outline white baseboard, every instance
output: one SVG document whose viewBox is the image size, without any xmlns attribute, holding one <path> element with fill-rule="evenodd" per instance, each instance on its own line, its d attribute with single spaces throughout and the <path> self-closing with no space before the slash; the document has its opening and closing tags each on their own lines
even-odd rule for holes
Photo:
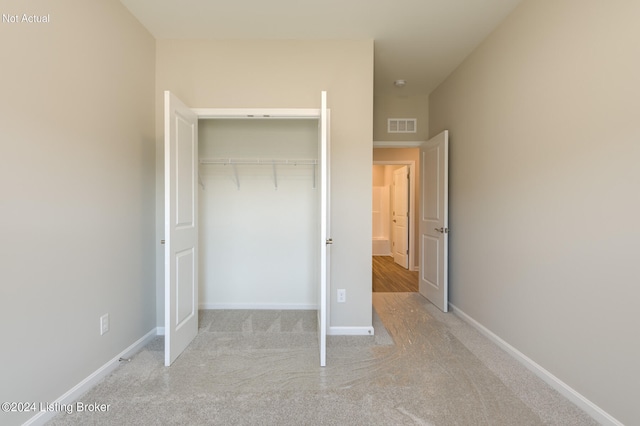
<svg viewBox="0 0 640 426">
<path fill-rule="evenodd" d="M 160 336 L 164 336 L 165 334 L 165 327 L 158 327 L 156 329 L 157 331 L 157 335 Z"/>
<path fill-rule="evenodd" d="M 454 305 L 449 303 L 451 311 L 508 353 L 532 372 L 569 400 L 579 407 L 594 419 L 603 425 L 620 426 L 625 426 L 612 416 L 554 375 L 544 368 L 522 353 Z"/>
<path fill-rule="evenodd" d="M 374 335 L 374 329 L 372 326 L 366 327 L 350 327 L 330 326 L 327 331 L 327 335 L 335 336 L 344 335 L 352 336 L 361 335 L 370 336 Z"/>
<path fill-rule="evenodd" d="M 241 303 L 237 304 L 231 303 L 201 303 L 198 309 L 213 309 L 236 310 L 317 310 L 317 305 L 313 304 L 261 304 Z"/>
<path fill-rule="evenodd" d="M 117 355 L 71 389 L 57 399 L 53 404 L 62 405 L 71 404 L 78 399 L 119 366 L 119 358 L 126 358 L 138 351 L 157 335 L 157 329 L 154 328 L 127 348 Z M 38 426 L 43 425 L 59 413 L 55 411 L 42 411 L 24 423 L 23 426 Z"/>
</svg>

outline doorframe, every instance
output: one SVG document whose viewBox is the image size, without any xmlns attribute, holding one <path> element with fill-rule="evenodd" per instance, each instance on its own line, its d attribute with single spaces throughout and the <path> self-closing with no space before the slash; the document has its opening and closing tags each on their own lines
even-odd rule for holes
<svg viewBox="0 0 640 426">
<path fill-rule="evenodd" d="M 381 160 L 379 161 L 373 161 L 372 165 L 398 165 L 402 166 L 405 165 L 409 168 L 409 217 L 409 229 L 410 227 L 408 247 L 409 245 L 409 271 L 418 271 L 419 267 L 415 263 L 416 256 L 415 249 L 415 229 L 416 231 L 415 214 L 416 199 L 415 192 L 415 173 L 416 165 L 414 160 Z M 397 147 L 401 149 L 406 147 Z"/>
</svg>

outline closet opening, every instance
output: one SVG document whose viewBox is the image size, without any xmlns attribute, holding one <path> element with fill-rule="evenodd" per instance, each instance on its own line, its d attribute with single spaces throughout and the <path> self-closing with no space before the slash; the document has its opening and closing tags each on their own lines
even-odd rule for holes
<svg viewBox="0 0 640 426">
<path fill-rule="evenodd" d="M 199 304 L 201 309 L 294 309 L 305 310 L 317 308 L 318 242 L 319 201 L 317 184 L 318 140 L 318 119 L 292 119 L 220 118 L 216 119 L 200 119 L 198 123 L 199 135 Z"/>
<path fill-rule="evenodd" d="M 320 109 L 191 109 L 172 93 L 165 91 L 165 365 L 169 367 L 198 334 L 198 310 L 202 308 L 231 309 L 315 309 L 317 313 L 317 329 L 320 366 L 326 366 L 326 343 L 330 254 L 329 197 L 329 115 L 326 92 L 321 92 Z"/>
</svg>

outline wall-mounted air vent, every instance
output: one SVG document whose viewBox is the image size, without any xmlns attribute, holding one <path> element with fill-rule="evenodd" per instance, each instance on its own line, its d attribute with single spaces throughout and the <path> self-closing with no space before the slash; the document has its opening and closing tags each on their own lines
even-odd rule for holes
<svg viewBox="0 0 640 426">
<path fill-rule="evenodd" d="M 413 118 L 389 118 L 388 121 L 388 133 L 416 133 L 417 125 L 417 119 Z"/>
</svg>

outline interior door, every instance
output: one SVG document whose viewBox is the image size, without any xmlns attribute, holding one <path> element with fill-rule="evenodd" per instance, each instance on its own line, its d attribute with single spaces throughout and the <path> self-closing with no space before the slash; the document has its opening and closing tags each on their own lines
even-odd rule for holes
<svg viewBox="0 0 640 426">
<path fill-rule="evenodd" d="M 403 166 L 393 171 L 393 196 L 392 219 L 393 245 L 393 252 L 394 262 L 408 270 L 408 257 L 409 224 L 408 215 L 409 196 L 408 192 L 409 186 L 408 182 L 409 178 L 408 166 Z"/>
<path fill-rule="evenodd" d="M 448 312 L 448 156 L 448 132 L 446 130 L 421 145 L 420 151 L 421 185 L 420 232 L 420 269 L 419 292 L 444 312 Z"/>
<path fill-rule="evenodd" d="M 166 90 L 165 95 L 165 323 L 165 365 L 170 366 L 196 336 L 198 329 L 198 266 L 197 169 L 198 165 L 197 116 L 174 95 Z"/>
<path fill-rule="evenodd" d="M 319 153 L 318 157 L 319 163 L 319 198 L 320 211 L 319 242 L 319 251 L 320 255 L 318 297 L 318 309 L 317 314 L 320 366 L 326 366 L 326 342 L 328 313 L 327 298 L 330 276 L 330 247 L 333 242 L 330 236 L 330 171 L 329 162 L 330 158 L 329 129 L 329 119 L 327 105 L 327 94 L 323 91 L 321 95 L 321 107 Z"/>
</svg>

